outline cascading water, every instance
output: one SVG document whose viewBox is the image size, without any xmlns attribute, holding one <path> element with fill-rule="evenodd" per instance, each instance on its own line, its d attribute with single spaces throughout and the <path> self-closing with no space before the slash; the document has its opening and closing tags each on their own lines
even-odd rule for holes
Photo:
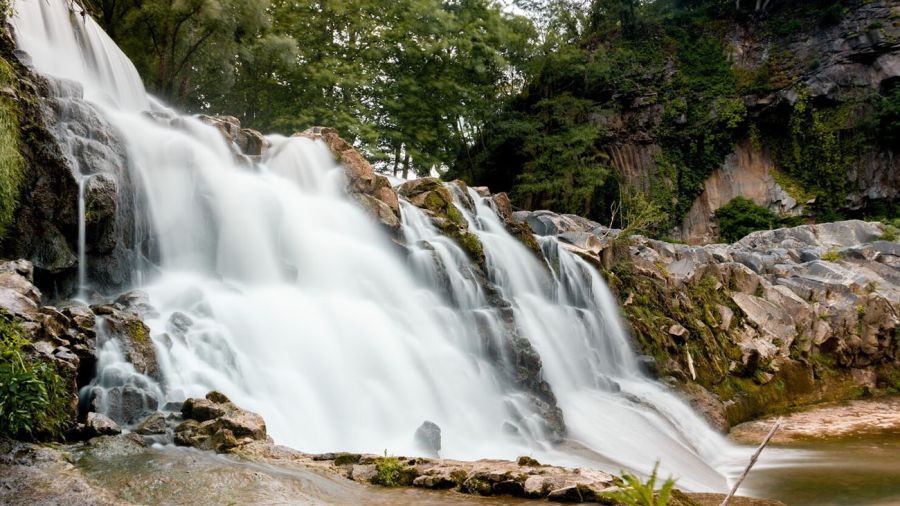
<svg viewBox="0 0 900 506">
<path fill-rule="evenodd" d="M 259 165 L 240 163 L 216 129 L 168 110 L 147 96 L 132 64 L 89 16 L 62 0 L 18 0 L 13 21 L 19 47 L 29 53 L 37 72 L 82 83 L 84 95 L 118 131 L 125 145 L 132 177 L 147 194 L 143 212 L 150 216 L 160 264 L 144 286 L 159 314 L 148 316 L 163 379 L 159 385 L 129 369 L 114 342 L 101 345 L 99 378 L 111 378 L 105 387 L 139 384 L 161 403 L 220 389 L 240 405 L 263 415 L 276 441 L 308 451 L 355 451 L 416 453 L 412 433 L 426 419 L 442 427 L 444 456 L 461 458 L 510 457 L 531 452 L 553 462 L 627 467 L 646 472 L 657 458 L 689 488 L 722 489 L 726 481 L 711 464 L 728 446 L 677 398 L 640 374 L 608 289 L 594 269 L 550 238 L 540 238 L 547 265 L 508 234 L 488 201 L 471 192 L 474 209 L 459 205 L 485 248 L 488 280 L 480 280 L 461 248 L 434 228 L 421 210 L 403 202 L 403 227 L 409 250 L 405 256 L 344 192 L 343 172 L 324 145 L 302 138 L 270 137 L 271 147 Z M 549 445 L 543 438 L 540 415 L 524 391 L 509 382 L 503 368 L 511 361 L 499 343 L 512 331 L 527 339 L 543 360 L 543 379 L 551 386 L 564 413 L 569 438 L 563 445 Z"/>
</svg>

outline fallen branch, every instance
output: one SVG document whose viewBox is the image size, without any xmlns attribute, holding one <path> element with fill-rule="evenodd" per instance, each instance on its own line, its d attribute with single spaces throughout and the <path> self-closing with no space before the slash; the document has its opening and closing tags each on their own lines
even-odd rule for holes
<svg viewBox="0 0 900 506">
<path fill-rule="evenodd" d="M 750 461 L 734 485 L 729 493 L 719 506 L 727 506 L 732 497 L 734 496 L 741 484 L 746 477 L 757 460 L 762 451 L 770 441 L 782 423 L 782 419 L 778 418 L 775 422 L 767 435 L 764 439 L 761 444 L 752 456 Z"/>
</svg>

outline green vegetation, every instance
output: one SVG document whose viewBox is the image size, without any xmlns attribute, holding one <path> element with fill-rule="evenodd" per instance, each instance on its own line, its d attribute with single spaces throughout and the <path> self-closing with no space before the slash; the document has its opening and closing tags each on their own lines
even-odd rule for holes
<svg viewBox="0 0 900 506">
<path fill-rule="evenodd" d="M 247 127 L 287 134 L 318 124 L 333 126 L 383 172 L 424 175 L 436 168 L 449 178 L 508 192 L 514 207 L 570 212 L 660 238 L 677 226 L 702 190 L 705 179 L 722 164 L 737 142 L 746 140 L 775 159 L 777 181 L 818 221 L 873 216 L 872 209 L 849 210 L 847 175 L 859 168 L 872 145 L 897 146 L 900 133 L 900 86 L 878 90 L 853 90 L 837 101 L 812 101 L 801 85 L 802 73 L 820 68 L 822 56 L 791 53 L 788 43 L 811 27 L 836 24 L 854 7 L 837 0 L 744 2 L 727 0 L 514 0 L 516 15 L 495 0 L 345 0 L 338 2 L 266 0 L 208 0 L 121 2 L 114 0 L 87 0 L 90 11 L 133 59 L 152 91 L 190 111 L 234 114 Z M 774 41 L 762 61 L 749 63 L 731 56 L 735 25 L 755 39 Z"/>
<path fill-rule="evenodd" d="M 719 224 L 719 233 L 721 238 L 728 242 L 735 242 L 753 231 L 771 229 L 779 223 L 779 219 L 777 215 L 765 208 L 744 197 L 736 197 L 714 212 Z"/>
<path fill-rule="evenodd" d="M 403 471 L 405 467 L 402 461 L 395 457 L 388 457 L 386 450 L 384 457 L 376 459 L 375 463 L 376 471 L 376 475 L 370 479 L 372 483 L 388 487 L 393 487 L 403 485 Z"/>
<path fill-rule="evenodd" d="M 603 496 L 625 506 L 665 506 L 669 503 L 676 480 L 671 477 L 665 480 L 659 490 L 656 489 L 657 474 L 659 462 L 657 462 L 648 480 L 644 482 L 633 474 L 623 471 L 620 476 L 625 485 L 618 491 L 603 494 Z"/>
<path fill-rule="evenodd" d="M 18 438 L 60 437 L 68 422 L 67 413 L 68 396 L 65 382 L 53 365 L 28 355 L 25 349 L 30 343 L 21 336 L 21 330 L 15 324 L 8 320 L 5 314 L 0 314 L 0 435 Z"/>
<path fill-rule="evenodd" d="M 830 262 L 837 262 L 840 258 L 840 253 L 836 249 L 832 249 L 822 255 L 822 260 Z"/>
<path fill-rule="evenodd" d="M 11 224 L 18 204 L 20 187 L 23 181 L 24 159 L 19 151 L 20 141 L 20 131 L 19 124 L 20 110 L 14 97 L 5 93 L 0 96 L 0 238 L 4 237 L 7 227 Z M 0 87 L 12 89 L 14 82 L 13 69 L 5 59 L 0 58 Z"/>
</svg>

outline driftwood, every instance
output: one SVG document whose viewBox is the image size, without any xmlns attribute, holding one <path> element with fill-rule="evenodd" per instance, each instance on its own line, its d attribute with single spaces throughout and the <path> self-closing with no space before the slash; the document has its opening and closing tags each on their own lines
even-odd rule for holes
<svg viewBox="0 0 900 506">
<path fill-rule="evenodd" d="M 727 506 L 732 497 L 733 497 L 753 466 L 757 461 L 762 451 L 767 445 L 780 427 L 782 423 L 782 419 L 778 418 L 775 422 L 767 435 L 764 439 L 761 444 L 752 456 L 750 461 L 736 482 L 727 496 L 725 497 L 720 506 Z"/>
</svg>

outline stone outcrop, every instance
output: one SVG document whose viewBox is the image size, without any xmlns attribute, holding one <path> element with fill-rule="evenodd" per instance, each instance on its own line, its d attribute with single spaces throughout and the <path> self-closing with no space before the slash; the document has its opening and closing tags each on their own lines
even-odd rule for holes
<svg viewBox="0 0 900 506">
<path fill-rule="evenodd" d="M 680 231 L 680 238 L 691 243 L 713 243 L 719 236 L 718 224 L 714 216 L 715 211 L 736 197 L 740 196 L 750 199 L 758 205 L 768 208 L 780 216 L 799 216 L 803 211 L 805 202 L 799 202 L 775 181 L 776 168 L 773 160 L 768 152 L 748 141 L 742 141 L 735 148 L 734 152 L 727 157 L 721 168 L 713 172 L 704 183 L 704 188 L 682 220 Z"/>
<path fill-rule="evenodd" d="M 4 92 L 12 93 L 19 110 L 21 144 L 18 148 L 25 162 L 17 193 L 10 196 L 17 205 L 11 222 L 0 239 L 0 258 L 25 258 L 34 264 L 35 283 L 51 296 L 63 298 L 73 295 L 77 287 L 78 257 L 79 179 L 83 179 L 83 194 L 85 202 L 86 271 L 99 290 L 112 291 L 128 285 L 137 259 L 135 253 L 145 237 L 144 217 L 134 214 L 135 202 L 142 194 L 127 170 L 127 157 L 114 129 L 107 124 L 93 106 L 84 101 L 82 86 L 70 81 L 45 79 L 30 72 L 28 56 L 16 51 L 6 29 L 0 35 L 0 55 L 13 72 L 12 83 Z"/>
<path fill-rule="evenodd" d="M 96 339 L 95 316 L 87 306 L 73 305 L 62 308 L 42 305 L 42 293 L 33 283 L 33 265 L 25 259 L 11 262 L 0 261 L 0 318 L 9 318 L 21 333 L 22 337 L 31 343 L 25 350 L 30 354 L 53 365 L 66 383 L 69 392 L 68 421 L 70 426 L 74 426 L 77 420 L 77 389 L 90 381 L 96 361 L 94 348 Z"/>
<path fill-rule="evenodd" d="M 346 189 L 373 217 L 395 234 L 399 231 L 400 223 L 400 211 L 397 193 L 386 176 L 376 173 L 369 162 L 349 143 L 340 137 L 336 129 L 316 126 L 295 135 L 323 142 L 345 169 L 345 174 L 347 182 Z"/>
<path fill-rule="evenodd" d="M 265 421 L 259 415 L 242 409 L 233 404 L 227 397 L 218 392 L 211 392 L 203 399 L 189 398 L 183 403 L 181 414 L 185 420 L 175 428 L 175 444 L 183 446 L 189 446 L 221 452 L 232 451 L 255 441 L 267 441 Z"/>
<path fill-rule="evenodd" d="M 731 245 L 688 246 L 637 237 L 609 242 L 616 232 L 545 211 L 515 213 L 515 217 L 550 235 L 556 235 L 566 247 L 599 265 L 622 302 L 624 313 L 641 348 L 656 361 L 654 368 L 663 379 L 677 386 L 720 428 L 786 407 L 858 396 L 863 393 L 897 388 L 895 368 L 900 365 L 900 345 L 895 338 L 900 320 L 900 244 L 880 239 L 886 230 L 880 223 L 849 221 L 756 232 Z M 566 240 L 572 232 L 602 237 L 610 244 L 600 252 Z"/>
</svg>

